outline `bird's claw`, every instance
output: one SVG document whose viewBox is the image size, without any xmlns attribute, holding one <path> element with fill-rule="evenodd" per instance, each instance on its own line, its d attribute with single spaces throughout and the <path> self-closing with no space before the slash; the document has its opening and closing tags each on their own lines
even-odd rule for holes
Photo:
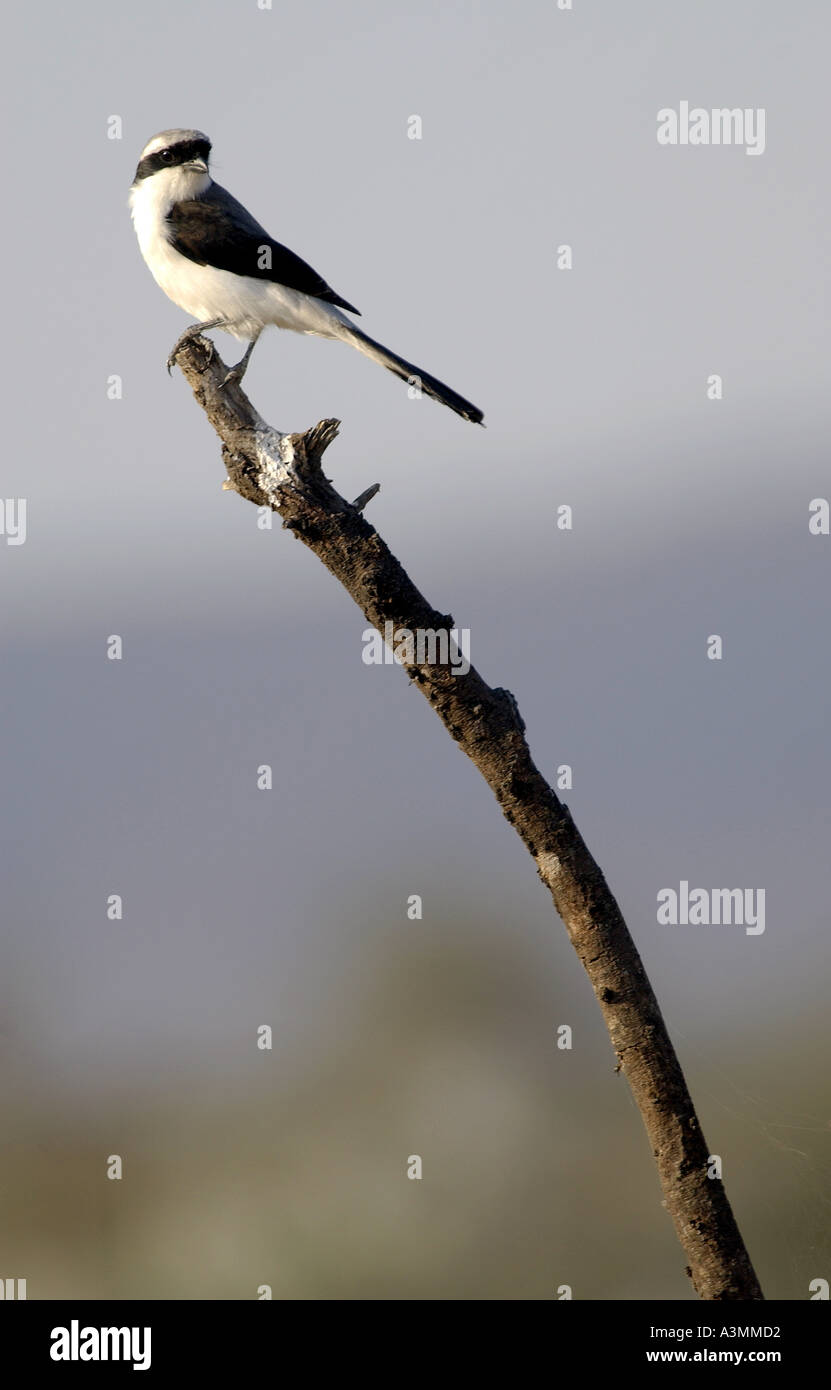
<svg viewBox="0 0 831 1390">
<path fill-rule="evenodd" d="M 173 366 L 175 365 L 179 353 L 183 347 L 193 342 L 194 334 L 185 333 L 178 339 L 167 358 L 167 367 L 168 375 L 171 375 Z"/>
<path fill-rule="evenodd" d="M 167 370 L 170 375 L 179 353 L 184 347 L 190 344 L 208 328 L 216 326 L 214 324 L 202 325 L 200 324 L 184 332 L 175 343 L 167 359 Z M 209 349 L 208 362 L 212 360 L 215 351 L 213 342 L 209 339 L 205 339 Z"/>
</svg>

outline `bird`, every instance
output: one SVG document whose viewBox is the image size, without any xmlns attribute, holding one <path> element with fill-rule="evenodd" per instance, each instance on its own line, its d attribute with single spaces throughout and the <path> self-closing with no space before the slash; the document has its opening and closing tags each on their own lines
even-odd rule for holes
<svg viewBox="0 0 831 1390">
<path fill-rule="evenodd" d="M 209 166 L 213 142 L 197 129 L 172 128 L 154 135 L 142 149 L 128 200 L 141 253 L 156 282 L 174 303 L 198 320 L 179 337 L 166 362 L 170 372 L 179 351 L 200 333 L 218 328 L 249 344 L 241 360 L 229 370 L 222 384 L 242 382 L 256 344 L 266 325 L 343 341 L 471 422 L 483 424 L 483 412 L 452 389 L 368 336 L 349 316 L 361 313 L 334 290 L 309 264 L 273 238 L 235 197 L 212 179 Z"/>
</svg>

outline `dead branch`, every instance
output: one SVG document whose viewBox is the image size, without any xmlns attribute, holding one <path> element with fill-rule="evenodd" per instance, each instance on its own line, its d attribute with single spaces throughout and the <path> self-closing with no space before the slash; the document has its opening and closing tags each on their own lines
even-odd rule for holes
<svg viewBox="0 0 831 1390">
<path fill-rule="evenodd" d="M 667 1208 L 688 1261 L 688 1272 L 701 1299 L 759 1301 L 763 1296 L 721 1181 L 707 1177 L 708 1149 L 683 1075 L 649 980 L 615 899 L 570 816 L 532 761 L 517 704 L 508 690 L 490 687 L 473 667 L 464 675 L 448 663 L 415 661 L 404 667 L 452 736 L 477 767 L 534 860 L 594 989 L 621 1070 L 627 1078 L 651 1144 Z M 361 512 L 379 487 L 375 483 L 351 504 L 338 494 L 321 470 L 321 457 L 338 432 L 338 422 L 326 419 L 302 434 L 282 434 L 262 420 L 239 385 L 222 385 L 227 369 L 208 340 L 200 337 L 179 351 L 178 363 L 221 441 L 228 487 L 255 504 L 272 508 L 347 590 L 370 624 L 384 635 L 386 623 L 407 631 L 453 629 L 453 618 L 432 608 Z"/>
</svg>

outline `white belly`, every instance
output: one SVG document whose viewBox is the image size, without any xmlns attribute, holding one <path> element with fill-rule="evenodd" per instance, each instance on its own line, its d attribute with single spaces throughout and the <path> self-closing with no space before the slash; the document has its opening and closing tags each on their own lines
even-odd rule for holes
<svg viewBox="0 0 831 1390">
<path fill-rule="evenodd" d="M 134 206 L 133 216 L 141 252 L 156 281 L 169 298 L 197 321 L 204 322 L 219 318 L 226 320 L 225 329 L 239 339 L 250 339 L 269 323 L 285 329 L 336 338 L 341 336 L 343 326 L 351 323 L 337 307 L 281 285 L 198 264 L 181 255 L 168 241 L 155 208 L 150 216 L 143 216 L 143 209 Z"/>
</svg>

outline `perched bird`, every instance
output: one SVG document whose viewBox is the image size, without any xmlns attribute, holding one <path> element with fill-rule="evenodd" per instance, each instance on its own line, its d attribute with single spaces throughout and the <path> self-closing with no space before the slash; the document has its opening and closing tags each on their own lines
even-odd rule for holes
<svg viewBox="0 0 831 1390">
<path fill-rule="evenodd" d="M 170 129 L 154 136 L 142 151 L 130 193 L 131 212 L 141 252 L 157 283 L 177 305 L 199 321 L 180 336 L 167 361 L 170 370 L 179 350 L 198 333 L 218 327 L 249 343 L 244 355 L 225 380 L 241 381 L 260 333 L 268 325 L 344 341 L 406 381 L 415 380 L 422 390 L 466 419 L 481 424 L 483 412 L 447 386 L 370 338 L 347 315 L 360 313 L 305 262 L 271 237 L 239 201 L 212 179 L 208 168 L 212 142 L 198 130 Z"/>
</svg>

